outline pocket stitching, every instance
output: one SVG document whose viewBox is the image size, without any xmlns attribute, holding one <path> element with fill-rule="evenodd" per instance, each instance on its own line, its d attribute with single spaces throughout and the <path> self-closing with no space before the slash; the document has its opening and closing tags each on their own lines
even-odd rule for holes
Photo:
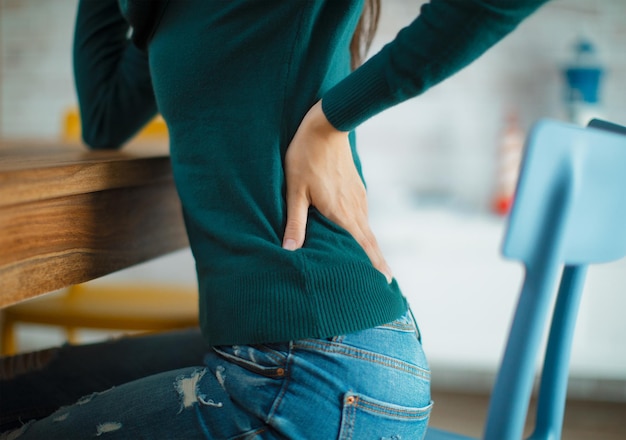
<svg viewBox="0 0 626 440">
<path fill-rule="evenodd" d="M 348 406 L 359 408 L 364 411 L 394 418 L 400 418 L 404 420 L 422 420 L 428 417 L 433 407 L 433 402 L 431 401 L 429 405 L 419 408 L 406 407 L 389 403 L 375 401 L 375 400 L 366 396 L 356 393 L 348 393 L 355 398 L 354 403 L 344 403 Z"/>
<path fill-rule="evenodd" d="M 412 428 L 416 424 L 421 424 L 428 423 L 433 405 L 432 399 L 427 406 L 420 408 L 404 407 L 400 405 L 379 401 L 359 393 L 347 392 L 344 396 L 342 410 L 342 417 L 339 438 L 341 440 L 352 440 L 357 432 L 357 419 L 360 411 L 365 416 L 368 414 L 374 417 L 381 417 L 394 420 L 400 423 L 409 423 Z"/>
<path fill-rule="evenodd" d="M 213 351 L 217 353 L 222 358 L 249 371 L 274 379 L 284 378 L 288 372 L 286 367 L 287 363 L 286 358 L 281 359 L 281 365 L 271 366 L 264 366 L 259 364 L 226 352 L 216 347 L 212 347 Z"/>
</svg>

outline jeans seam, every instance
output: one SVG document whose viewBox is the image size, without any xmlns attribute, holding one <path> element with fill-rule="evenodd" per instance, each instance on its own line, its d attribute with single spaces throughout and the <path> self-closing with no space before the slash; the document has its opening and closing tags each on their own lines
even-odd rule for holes
<svg viewBox="0 0 626 440">
<path fill-rule="evenodd" d="M 291 374 L 290 374 L 293 362 L 293 350 L 294 346 L 293 342 L 289 342 L 289 347 L 287 355 L 284 363 L 285 369 L 285 376 L 282 378 L 284 379 L 280 389 L 268 413 L 266 418 L 265 423 L 272 426 L 271 419 L 273 418 L 286 394 L 291 381 Z"/>
<path fill-rule="evenodd" d="M 279 379 L 283 378 L 283 373 L 279 373 L 279 370 L 287 371 L 287 359 L 285 358 L 278 360 L 281 362 L 280 366 L 264 366 L 252 361 L 224 351 L 217 347 L 212 347 L 213 351 L 224 360 L 254 373 L 272 379 Z"/>
<path fill-rule="evenodd" d="M 285 357 L 283 354 L 271 348 L 266 345 L 260 344 L 256 344 L 258 345 L 251 345 L 251 347 L 256 349 L 264 353 L 276 363 L 278 364 L 283 362 L 283 360 Z"/>
<path fill-rule="evenodd" d="M 413 364 L 398 359 L 357 348 L 330 342 L 326 342 L 311 340 L 300 340 L 295 343 L 293 347 L 309 350 L 319 351 L 327 353 L 333 353 L 347 356 L 353 358 L 375 363 L 429 380 L 431 375 L 430 371 Z"/>
<path fill-rule="evenodd" d="M 231 438 L 231 440 L 243 440 L 247 439 L 254 438 L 258 435 L 263 433 L 267 431 L 268 430 L 267 426 L 263 426 L 263 427 L 255 429 L 256 430 L 246 432 L 242 434 L 238 434 L 237 436 Z"/>
<path fill-rule="evenodd" d="M 381 329 L 386 329 L 399 331 L 406 332 L 413 332 L 417 330 L 413 324 L 398 323 L 392 322 L 390 323 L 381 325 L 376 327 L 376 328 Z"/>
</svg>

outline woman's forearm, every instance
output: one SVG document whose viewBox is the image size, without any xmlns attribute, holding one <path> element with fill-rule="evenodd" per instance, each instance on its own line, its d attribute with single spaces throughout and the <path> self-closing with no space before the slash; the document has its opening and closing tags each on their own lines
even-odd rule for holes
<svg viewBox="0 0 626 440">
<path fill-rule="evenodd" d="M 152 118 L 156 113 L 156 105 L 149 71 L 147 54 L 136 48 L 128 38 L 129 26 L 120 12 L 117 0 L 81 0 L 78 9 L 74 39 L 73 58 L 75 82 L 80 109 L 83 138 L 92 149 L 118 148 Z"/>
</svg>

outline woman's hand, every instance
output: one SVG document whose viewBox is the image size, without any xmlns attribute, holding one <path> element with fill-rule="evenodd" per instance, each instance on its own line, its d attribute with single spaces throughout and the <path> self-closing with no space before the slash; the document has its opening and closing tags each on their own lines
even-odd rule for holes
<svg viewBox="0 0 626 440">
<path fill-rule="evenodd" d="M 391 270 L 387 264 L 369 226 L 366 193 L 365 188 L 354 164 L 347 133 L 336 130 L 325 117 L 319 100 L 306 114 L 286 152 L 285 165 L 287 200 L 287 221 L 283 244 L 284 249 L 293 250 L 303 247 L 309 206 L 314 206 L 322 215 L 348 231 L 362 247 L 370 259 L 375 268 L 384 274 L 390 283 L 392 278 Z"/>
</svg>

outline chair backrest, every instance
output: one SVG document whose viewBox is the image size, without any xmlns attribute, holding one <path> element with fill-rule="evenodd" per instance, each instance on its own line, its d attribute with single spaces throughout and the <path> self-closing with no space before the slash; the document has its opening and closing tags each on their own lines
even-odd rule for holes
<svg viewBox="0 0 626 440">
<path fill-rule="evenodd" d="M 521 260 L 527 265 L 535 264 L 547 250 L 546 246 L 559 247 L 559 261 L 566 264 L 588 264 L 615 260 L 626 254 L 626 234 L 621 233 L 626 223 L 626 161 L 626 137 L 603 130 L 587 128 L 544 120 L 537 123 L 530 135 L 526 145 L 519 182 L 502 252 L 507 257 Z M 545 237 L 556 233 L 563 234 L 558 243 L 552 243 L 555 238 Z"/>
<path fill-rule="evenodd" d="M 526 273 L 502 362 L 492 394 L 484 438 L 492 440 L 519 440 L 522 436 L 535 375 L 536 363 L 554 299 L 556 282 L 564 265 L 563 275 L 557 296 L 544 363 L 540 388 L 536 428 L 531 439 L 560 439 L 566 393 L 569 357 L 576 317 L 587 264 L 612 261 L 626 256 L 626 136 L 595 128 L 586 128 L 544 119 L 536 124 L 527 139 L 514 204 L 510 216 L 503 247 L 503 256 L 524 262 Z"/>
</svg>

